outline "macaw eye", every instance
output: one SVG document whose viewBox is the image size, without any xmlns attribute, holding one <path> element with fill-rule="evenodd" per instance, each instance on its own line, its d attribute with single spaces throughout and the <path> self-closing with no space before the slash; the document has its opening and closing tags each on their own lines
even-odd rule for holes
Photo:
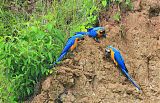
<svg viewBox="0 0 160 103">
<path fill-rule="evenodd" d="M 99 32 L 102 34 L 105 34 L 105 30 Z"/>
</svg>

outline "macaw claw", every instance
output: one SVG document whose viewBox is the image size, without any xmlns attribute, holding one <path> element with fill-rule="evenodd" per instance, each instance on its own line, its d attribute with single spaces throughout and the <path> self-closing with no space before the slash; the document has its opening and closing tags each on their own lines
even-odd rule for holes
<svg viewBox="0 0 160 103">
<path fill-rule="evenodd" d="M 95 38 L 95 41 L 99 43 L 100 43 L 99 39 L 97 38 Z"/>
<path fill-rule="evenodd" d="M 101 35 L 105 38 L 106 38 L 106 35 L 108 34 L 106 34 Z"/>
</svg>

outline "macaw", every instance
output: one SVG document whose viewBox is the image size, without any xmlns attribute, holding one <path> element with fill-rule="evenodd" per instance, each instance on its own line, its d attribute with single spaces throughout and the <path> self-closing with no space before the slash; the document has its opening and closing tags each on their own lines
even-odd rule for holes
<svg viewBox="0 0 160 103">
<path fill-rule="evenodd" d="M 103 37 L 105 37 L 106 39 L 105 28 L 103 27 L 95 27 L 87 29 L 87 32 L 76 32 L 75 35 L 80 34 L 84 35 L 88 35 L 90 37 L 94 38 L 96 42 L 99 42 L 98 38 Z"/>
<path fill-rule="evenodd" d="M 79 40 L 83 39 L 84 35 L 80 34 L 76 34 L 78 35 L 75 35 L 69 38 L 67 42 L 66 43 L 66 44 L 61 53 L 59 57 L 53 64 L 50 68 L 50 69 L 57 64 L 57 62 L 61 61 L 66 54 L 67 54 L 69 50 L 72 51 L 76 48 Z"/>
<path fill-rule="evenodd" d="M 119 66 L 123 74 L 127 77 L 129 81 L 131 81 L 134 86 L 140 91 L 142 90 L 140 88 L 136 83 L 131 77 L 128 72 L 127 68 L 126 68 L 124 60 L 120 52 L 120 51 L 115 48 L 111 46 L 108 46 L 105 51 L 106 55 L 106 58 L 111 57 L 111 58 L 117 67 L 118 66 Z"/>
</svg>

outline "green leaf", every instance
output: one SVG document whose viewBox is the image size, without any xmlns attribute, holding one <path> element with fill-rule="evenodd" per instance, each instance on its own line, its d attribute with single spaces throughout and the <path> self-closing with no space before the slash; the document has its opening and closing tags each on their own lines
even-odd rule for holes
<svg viewBox="0 0 160 103">
<path fill-rule="evenodd" d="M 30 94 L 31 92 L 30 88 L 27 88 L 27 94 Z"/>
<path fill-rule="evenodd" d="M 41 66 L 41 73 L 44 74 L 45 74 L 46 70 L 45 68 Z"/>
<path fill-rule="evenodd" d="M 104 8 L 107 4 L 107 1 L 105 0 L 103 0 L 102 3 L 102 4 Z"/>
<path fill-rule="evenodd" d="M 36 33 L 37 33 L 38 29 L 37 27 L 33 26 L 32 25 L 31 30 Z"/>
<path fill-rule="evenodd" d="M 51 62 L 53 62 L 52 55 L 50 52 L 48 54 L 50 61 Z"/>
<path fill-rule="evenodd" d="M 119 22 L 121 18 L 120 12 L 118 12 L 113 16 L 114 20 L 115 20 Z"/>
<path fill-rule="evenodd" d="M 47 27 L 47 29 L 50 33 L 53 27 L 52 24 L 48 24 Z"/>
<path fill-rule="evenodd" d="M 8 67 L 12 66 L 11 65 L 11 58 L 8 58 Z"/>
<path fill-rule="evenodd" d="M 128 5 L 132 2 L 129 0 L 125 0 L 125 4 Z"/>
<path fill-rule="evenodd" d="M 36 33 L 36 38 L 39 39 L 43 39 L 45 35 L 46 34 L 42 31 L 39 31 L 37 35 Z"/>
<path fill-rule="evenodd" d="M 80 30 L 86 32 L 87 30 L 83 24 L 81 27 L 80 25 Z"/>
<path fill-rule="evenodd" d="M 21 69 L 23 70 L 21 71 L 24 71 L 25 67 L 24 65 Z"/>
<path fill-rule="evenodd" d="M 40 71 L 36 69 L 36 76 L 38 76 L 39 72 Z"/>
</svg>

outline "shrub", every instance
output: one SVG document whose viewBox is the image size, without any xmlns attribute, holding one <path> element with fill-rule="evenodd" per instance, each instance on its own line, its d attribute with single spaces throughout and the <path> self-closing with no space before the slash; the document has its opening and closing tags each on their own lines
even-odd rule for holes
<svg viewBox="0 0 160 103">
<path fill-rule="evenodd" d="M 14 80 L 9 80 L 6 76 L 5 71 L 4 73 L 5 69 L 5 68 L 2 64 L 2 60 L 0 63 L 1 63 L 0 68 L 0 103 L 16 103 L 15 98 L 14 94 L 13 96 L 14 88 L 14 84 L 13 86 Z"/>
</svg>

